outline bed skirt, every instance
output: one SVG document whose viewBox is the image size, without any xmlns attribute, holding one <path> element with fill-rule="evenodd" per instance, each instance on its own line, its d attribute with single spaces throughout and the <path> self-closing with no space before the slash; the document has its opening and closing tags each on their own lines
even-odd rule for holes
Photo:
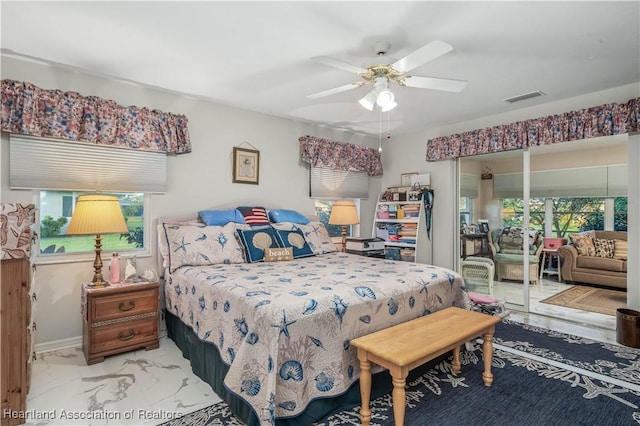
<svg viewBox="0 0 640 426">
<path fill-rule="evenodd" d="M 227 389 L 224 384 L 224 379 L 229 367 L 222 362 L 217 347 L 208 342 L 201 341 L 191 328 L 185 324 L 172 314 L 165 310 L 165 315 L 168 337 L 172 339 L 180 349 L 184 357 L 190 360 L 194 374 L 210 385 L 216 394 L 229 405 L 231 412 L 240 420 L 244 422 L 249 426 L 258 426 L 260 421 L 254 410 L 241 398 Z M 311 402 L 305 411 L 296 417 L 276 419 L 276 426 L 307 426 L 330 414 L 345 410 L 360 405 L 359 381 L 357 381 L 344 393 L 336 397 L 317 399 Z M 392 391 L 391 376 L 384 370 L 383 372 L 373 375 L 371 398 L 373 399 Z"/>
</svg>

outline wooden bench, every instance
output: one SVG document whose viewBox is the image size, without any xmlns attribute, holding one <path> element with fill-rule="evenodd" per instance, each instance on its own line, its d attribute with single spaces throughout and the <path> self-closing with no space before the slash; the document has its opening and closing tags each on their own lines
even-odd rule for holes
<svg viewBox="0 0 640 426">
<path fill-rule="evenodd" d="M 393 384 L 392 399 L 395 425 L 403 425 L 405 412 L 405 386 L 407 376 L 410 370 L 453 349 L 452 365 L 454 373 L 460 372 L 460 346 L 469 340 L 482 335 L 484 340 L 483 346 L 484 370 L 482 377 L 486 386 L 490 386 L 494 380 L 491 370 L 493 343 L 492 343 L 495 326 L 502 318 L 455 307 L 451 307 L 434 313 L 351 340 L 351 345 L 356 346 L 360 367 L 360 386 L 362 405 L 360 411 L 362 426 L 369 426 L 371 419 L 370 403 L 371 381 L 371 362 L 375 363 L 389 370 Z"/>
</svg>

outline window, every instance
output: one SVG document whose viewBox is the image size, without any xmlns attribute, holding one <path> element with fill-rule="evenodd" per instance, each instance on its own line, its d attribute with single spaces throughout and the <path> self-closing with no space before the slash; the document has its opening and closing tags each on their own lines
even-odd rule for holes
<svg viewBox="0 0 640 426">
<path fill-rule="evenodd" d="M 628 197 L 616 197 L 614 200 L 614 231 L 627 231 L 628 218 L 627 213 L 628 213 L 627 209 Z"/>
<path fill-rule="evenodd" d="M 333 200 L 315 200 L 315 212 L 318 217 L 320 222 L 324 224 L 328 232 L 331 237 L 341 237 L 342 226 L 338 225 L 332 225 L 328 223 L 329 221 Z M 355 232 L 354 227 L 358 225 L 352 226 L 347 226 L 347 236 L 353 236 Z M 354 202 L 359 213 L 360 210 L 359 207 L 359 199 L 354 200 Z"/>
<path fill-rule="evenodd" d="M 62 195 L 62 215 L 66 217 L 70 217 L 72 216 L 73 208 L 74 197 L 69 195 Z"/>
<path fill-rule="evenodd" d="M 558 237 L 565 237 L 568 232 L 579 232 L 587 230 L 604 230 L 604 225 L 605 199 L 597 197 L 586 197 L 582 198 L 553 198 L 553 233 Z"/>
<path fill-rule="evenodd" d="M 545 231 L 545 217 L 546 209 L 550 208 L 552 221 L 551 228 L 552 236 L 565 238 L 568 233 L 590 230 L 605 230 L 605 223 L 613 223 L 613 229 L 617 231 L 627 230 L 627 197 L 606 198 L 598 197 L 586 197 L 558 198 L 530 198 L 530 226 L 541 231 Z M 523 222 L 523 200 L 519 198 L 504 198 L 502 202 L 502 226 L 521 226 Z M 611 199 L 614 202 L 606 202 Z"/>
<path fill-rule="evenodd" d="M 65 233 L 72 215 L 76 199 L 82 192 L 62 191 L 40 191 L 39 213 L 40 217 L 39 229 L 40 241 L 40 254 L 45 256 L 63 253 L 93 253 L 95 249 L 95 236 L 72 236 Z M 145 247 L 145 231 L 147 222 L 146 211 L 147 197 L 142 193 L 111 193 L 119 197 L 120 205 L 129 230 L 129 234 L 111 234 L 102 236 L 102 252 L 112 252 L 143 251 Z"/>
<path fill-rule="evenodd" d="M 472 199 L 469 197 L 459 197 L 459 202 L 460 226 L 461 229 L 471 224 L 472 210 Z"/>
</svg>

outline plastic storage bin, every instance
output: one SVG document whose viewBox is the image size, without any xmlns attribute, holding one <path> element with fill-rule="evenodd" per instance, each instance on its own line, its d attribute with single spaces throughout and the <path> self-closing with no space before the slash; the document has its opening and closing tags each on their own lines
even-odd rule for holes
<svg viewBox="0 0 640 426">
<path fill-rule="evenodd" d="M 389 247 L 385 248 L 385 258 L 387 259 L 396 260 L 400 260 L 400 249 L 396 247 Z"/>
<path fill-rule="evenodd" d="M 415 260 L 415 250 L 413 249 L 404 249 L 400 250 L 400 260 L 410 262 L 414 262 Z"/>
<path fill-rule="evenodd" d="M 567 239 L 563 238 L 558 238 L 544 237 L 543 240 L 543 244 L 545 249 L 556 249 L 561 246 L 567 244 Z"/>
</svg>

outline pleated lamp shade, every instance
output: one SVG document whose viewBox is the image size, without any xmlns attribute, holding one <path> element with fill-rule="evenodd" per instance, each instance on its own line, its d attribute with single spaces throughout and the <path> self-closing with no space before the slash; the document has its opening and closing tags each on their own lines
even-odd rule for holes
<svg viewBox="0 0 640 426">
<path fill-rule="evenodd" d="M 104 194 L 85 194 L 78 196 L 77 203 L 67 230 L 67 235 L 95 235 L 119 233 L 128 233 L 128 229 L 121 210 L 117 196 Z"/>
<path fill-rule="evenodd" d="M 67 235 L 95 235 L 95 247 L 94 274 L 92 281 L 89 285 L 95 287 L 102 287 L 110 285 L 104 279 L 102 275 L 101 244 L 101 235 L 106 234 L 128 233 L 128 229 L 121 210 L 117 196 L 104 194 L 83 194 L 78 197 L 72 217 L 67 230 Z"/>
<path fill-rule="evenodd" d="M 359 219 L 356 207 L 353 201 L 334 201 L 332 204 L 332 208 L 329 220 L 329 224 L 336 225 L 341 225 L 341 236 L 342 252 L 346 252 L 346 231 L 347 225 L 354 225 L 359 223 Z"/>
<path fill-rule="evenodd" d="M 334 201 L 332 204 L 332 208 L 329 220 L 329 224 L 336 225 L 354 225 L 359 223 L 359 219 L 355 205 L 352 201 Z"/>
</svg>

